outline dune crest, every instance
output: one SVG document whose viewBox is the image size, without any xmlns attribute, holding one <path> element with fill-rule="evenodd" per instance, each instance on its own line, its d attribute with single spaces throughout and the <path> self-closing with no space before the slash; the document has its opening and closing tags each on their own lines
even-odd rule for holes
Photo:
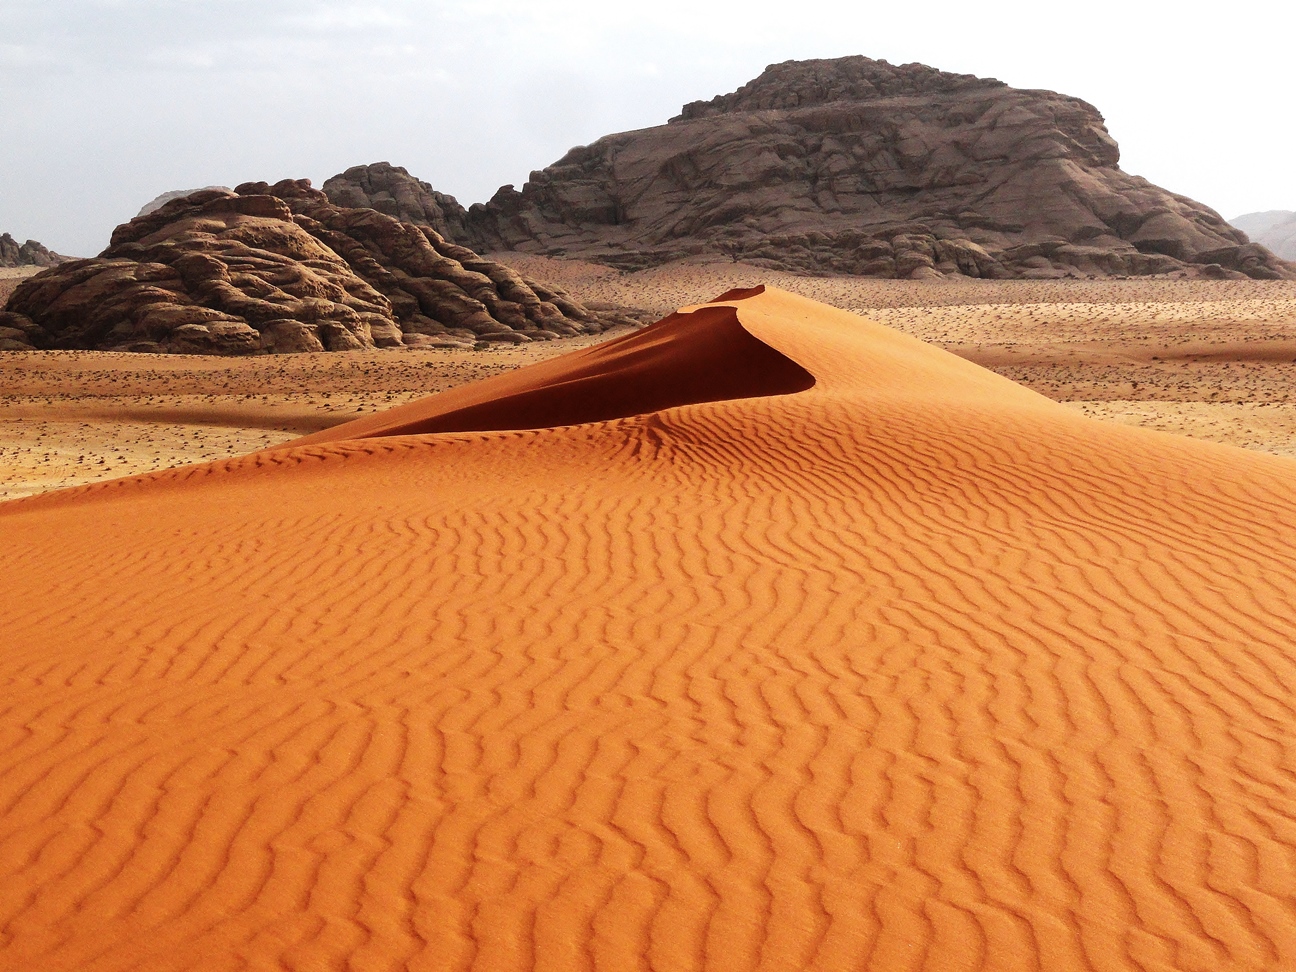
<svg viewBox="0 0 1296 972">
<path fill-rule="evenodd" d="M 1273 970 L 1296 968 L 1296 465 L 1281 459 L 1088 420 L 975 365 L 859 317 L 772 289 L 690 309 L 649 337 L 496 379 L 494 397 L 431 400 L 337 441 L 313 440 L 224 462 L 0 504 L 0 942 L 4 967 L 58 970 L 298 969 Z M 777 370 L 792 361 L 813 384 L 773 395 L 755 365 L 745 395 L 533 429 L 465 430 L 525 414 L 570 418 L 538 368 L 578 387 L 609 366 L 613 391 L 653 376 L 676 344 L 701 334 L 732 350 L 736 325 Z M 457 416 L 460 432 L 414 435 L 412 427 Z"/>
<path fill-rule="evenodd" d="M 807 371 L 744 329 L 733 306 L 702 306 L 690 311 L 673 314 L 641 331 L 583 350 L 452 390 L 296 440 L 292 445 L 396 435 L 557 427 L 622 418 L 690 404 L 795 393 L 814 386 L 814 378 Z"/>
</svg>

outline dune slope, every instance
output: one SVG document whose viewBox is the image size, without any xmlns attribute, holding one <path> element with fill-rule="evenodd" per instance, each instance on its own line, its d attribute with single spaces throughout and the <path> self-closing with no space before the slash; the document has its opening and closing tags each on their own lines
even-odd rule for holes
<svg viewBox="0 0 1296 972">
<path fill-rule="evenodd" d="M 742 325 L 733 306 L 704 306 L 687 313 L 675 313 L 641 331 L 577 352 L 445 392 L 295 440 L 295 445 L 396 435 L 545 428 L 622 418 L 688 404 L 796 393 L 814 385 L 813 376 L 783 354 L 752 336 Z"/>
<path fill-rule="evenodd" d="M 559 428 L 389 435 L 491 400 L 435 404 L 360 435 L 0 504 L 0 968 L 56 970 L 291 969 L 1049 969 L 1286 969 L 1296 957 L 1296 465 L 1271 457 L 1088 420 L 974 365 L 848 313 L 770 289 L 694 310 L 739 346 L 750 336 L 812 376 L 813 384 L 746 383 L 750 397 L 653 407 L 626 397 L 622 416 Z M 674 345 L 648 371 L 688 358 L 687 308 Z M 545 388 L 519 372 L 507 394 Z M 501 405 L 495 424 L 532 412 Z"/>
</svg>

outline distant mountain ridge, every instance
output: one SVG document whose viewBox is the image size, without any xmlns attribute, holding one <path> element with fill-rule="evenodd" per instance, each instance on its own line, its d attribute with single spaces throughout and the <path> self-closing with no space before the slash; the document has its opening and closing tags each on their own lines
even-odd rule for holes
<svg viewBox="0 0 1296 972">
<path fill-rule="evenodd" d="M 1267 247 L 1283 259 L 1296 261 L 1296 211 L 1272 210 L 1245 214 L 1229 221 L 1232 225 L 1246 233 L 1251 240 Z"/>
<path fill-rule="evenodd" d="M 480 252 L 514 250 L 594 260 L 627 270 L 687 257 L 729 258 L 792 271 L 919 279 L 955 273 L 990 278 L 1180 274 L 1211 277 L 1294 278 L 1296 269 L 1231 226 L 1216 211 L 1119 169 L 1119 149 L 1096 108 L 1077 98 L 1047 91 L 1014 89 L 997 80 L 944 72 L 919 64 L 899 65 L 858 57 L 777 63 L 733 93 L 689 104 L 665 125 L 607 136 L 532 174 L 521 190 L 505 185 L 486 203 L 467 208 L 387 163 L 354 167 L 324 185 L 335 205 L 395 206 L 407 220 L 418 208 L 438 231 Z M 378 192 L 357 191 L 367 180 Z"/>
<path fill-rule="evenodd" d="M 56 253 L 37 241 L 30 239 L 20 245 L 8 232 L 0 234 L 0 267 L 6 268 L 29 267 L 50 267 L 73 258 Z"/>
</svg>

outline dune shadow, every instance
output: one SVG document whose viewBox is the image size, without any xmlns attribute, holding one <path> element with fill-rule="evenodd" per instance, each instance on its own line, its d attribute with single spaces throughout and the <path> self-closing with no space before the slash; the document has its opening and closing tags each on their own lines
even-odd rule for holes
<svg viewBox="0 0 1296 972">
<path fill-rule="evenodd" d="M 686 313 L 677 312 L 642 330 L 595 347 L 452 390 L 298 440 L 290 444 L 399 435 L 535 429 L 613 420 L 691 404 L 791 394 L 814 387 L 814 375 L 743 328 L 734 307 L 706 305 Z"/>
</svg>

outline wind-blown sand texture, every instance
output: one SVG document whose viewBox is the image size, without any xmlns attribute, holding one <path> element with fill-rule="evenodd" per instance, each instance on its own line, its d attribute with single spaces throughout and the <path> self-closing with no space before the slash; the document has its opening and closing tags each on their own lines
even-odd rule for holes
<svg viewBox="0 0 1296 972">
<path fill-rule="evenodd" d="M 0 945 L 4 968 L 53 970 L 300 969 L 1049 969 L 1288 969 L 1296 967 L 1296 467 L 1283 459 L 1091 420 L 964 360 L 847 313 L 775 290 L 690 310 L 660 328 L 251 456 L 0 504 L 4 704 L 0 724 Z M 720 402 L 696 378 L 680 381 L 671 407 L 638 415 L 630 394 L 607 416 L 597 376 L 667 377 L 692 354 L 691 335 L 751 359 Z M 585 424 L 518 431 L 557 409 Z M 463 431 L 400 434 L 442 420 Z"/>
</svg>

